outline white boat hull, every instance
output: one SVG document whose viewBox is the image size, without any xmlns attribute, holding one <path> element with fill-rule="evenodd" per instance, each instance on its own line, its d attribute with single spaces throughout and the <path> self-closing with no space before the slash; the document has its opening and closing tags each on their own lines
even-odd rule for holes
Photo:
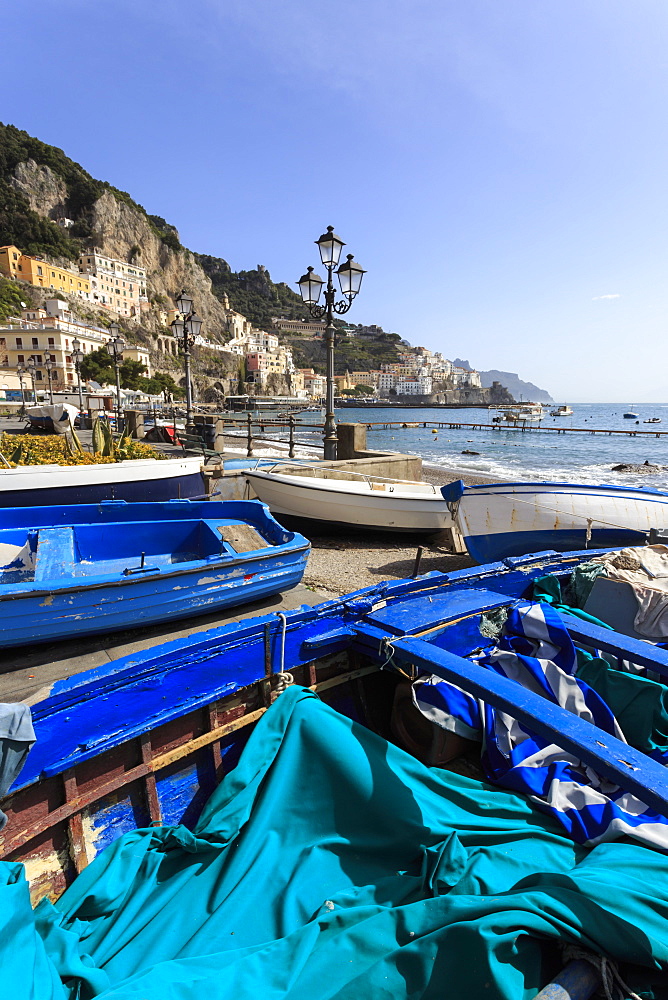
<svg viewBox="0 0 668 1000">
<path fill-rule="evenodd" d="M 479 564 L 509 557 L 548 550 L 567 551 L 585 548 L 614 547 L 643 544 L 651 529 L 668 530 L 668 493 L 611 486 L 590 486 L 579 484 L 504 483 L 462 488 L 458 500 L 453 490 L 455 483 L 443 490 L 452 499 L 454 516 L 469 553 Z"/>
<path fill-rule="evenodd" d="M 247 473 L 247 478 L 259 498 L 268 505 L 272 513 L 326 522 L 379 530 L 430 533 L 453 527 L 454 523 L 447 505 L 439 493 L 411 493 L 399 483 L 389 484 L 386 489 L 372 488 L 366 483 L 355 483 L 344 480 L 331 480 L 282 475 L 276 473 L 255 471 Z"/>
<path fill-rule="evenodd" d="M 146 501 L 193 498 L 205 494 L 201 470 L 202 462 L 200 458 L 185 457 L 176 459 L 145 459 L 100 464 L 68 466 L 52 465 L 29 465 L 12 468 L 0 468 L 0 507 L 42 506 L 53 503 L 60 504 L 95 503 L 106 500 Z"/>
</svg>

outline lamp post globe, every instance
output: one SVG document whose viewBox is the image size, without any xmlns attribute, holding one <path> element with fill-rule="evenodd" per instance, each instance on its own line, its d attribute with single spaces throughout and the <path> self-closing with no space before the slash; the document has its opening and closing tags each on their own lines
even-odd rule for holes
<svg viewBox="0 0 668 1000">
<path fill-rule="evenodd" d="M 328 226 L 327 231 L 315 241 L 319 249 L 322 263 L 327 270 L 324 305 L 318 304 L 325 281 L 314 273 L 314 269 L 310 266 L 298 282 L 302 299 L 312 316 L 319 319 L 324 318 L 326 323 L 325 337 L 326 345 L 326 410 L 324 430 L 324 458 L 331 461 L 337 458 L 337 435 L 334 408 L 335 388 L 334 371 L 335 328 L 333 323 L 334 315 L 347 313 L 359 291 L 364 271 L 353 259 L 353 255 L 348 255 L 347 260 L 337 271 L 338 281 L 345 299 L 337 302 L 333 281 L 333 273 L 338 264 L 342 248 L 346 245 L 335 233 L 332 226 Z"/>
</svg>

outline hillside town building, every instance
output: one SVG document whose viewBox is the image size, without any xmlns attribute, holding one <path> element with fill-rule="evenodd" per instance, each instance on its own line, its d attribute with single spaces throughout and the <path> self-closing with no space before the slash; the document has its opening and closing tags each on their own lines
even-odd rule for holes
<svg viewBox="0 0 668 1000">
<path fill-rule="evenodd" d="M 65 301 L 57 299 L 47 299 L 44 308 L 27 308 L 22 310 L 21 318 L 10 319 L 0 323 L 0 367 L 14 369 L 20 366 L 26 367 L 32 357 L 36 365 L 34 377 L 37 385 L 49 385 L 45 365 L 47 359 L 55 366 L 52 372 L 52 382 L 54 390 L 60 390 L 77 385 L 76 372 L 72 355 L 74 349 L 73 341 L 78 339 L 82 353 L 87 354 L 106 345 L 112 337 L 106 329 L 80 322 L 74 319 Z M 140 345 L 127 345 L 123 353 L 124 357 L 142 363 L 146 368 L 146 374 L 150 375 L 149 350 Z"/>
</svg>

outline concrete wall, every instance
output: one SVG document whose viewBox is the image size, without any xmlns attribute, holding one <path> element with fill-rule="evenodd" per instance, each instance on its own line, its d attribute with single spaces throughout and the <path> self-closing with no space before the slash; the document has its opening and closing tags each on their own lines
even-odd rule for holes
<svg viewBox="0 0 668 1000">
<path fill-rule="evenodd" d="M 385 455 L 372 453 L 369 457 L 322 463 L 328 470 L 328 475 L 332 478 L 348 478 L 344 472 L 352 472 L 387 479 L 421 481 L 421 461 L 420 457 L 392 453 Z M 221 499 L 254 499 L 256 495 L 245 479 L 244 470 L 235 470 L 223 471 L 222 476 L 213 478 L 211 488 L 216 491 Z M 289 460 L 282 463 L 291 474 L 309 476 L 308 468 L 318 468 L 317 463 L 308 467 L 290 465 Z M 339 469 L 341 476 L 336 474 Z"/>
</svg>

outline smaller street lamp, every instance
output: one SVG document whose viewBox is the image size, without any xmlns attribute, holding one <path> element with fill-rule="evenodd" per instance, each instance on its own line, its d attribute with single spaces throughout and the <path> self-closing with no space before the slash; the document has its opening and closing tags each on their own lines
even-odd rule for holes
<svg viewBox="0 0 668 1000">
<path fill-rule="evenodd" d="M 54 402 L 53 395 L 53 390 L 52 381 L 54 365 L 49 356 L 45 362 L 45 366 L 47 373 L 50 401 L 52 406 Z"/>
<path fill-rule="evenodd" d="M 37 399 L 35 382 L 36 364 L 35 360 L 33 356 L 28 359 L 27 366 L 28 372 L 31 378 L 33 398 L 35 405 L 37 404 Z"/>
<path fill-rule="evenodd" d="M 176 306 L 182 317 L 180 320 L 176 319 L 170 324 L 174 337 L 180 342 L 184 359 L 186 387 L 186 426 L 192 423 L 193 411 L 193 396 L 190 369 L 191 347 L 195 339 L 199 336 L 203 321 L 193 310 L 193 300 L 184 290 L 176 297 Z"/>
<path fill-rule="evenodd" d="M 72 357 L 77 377 L 79 401 L 80 419 L 81 421 L 83 418 L 83 401 L 81 377 L 81 362 L 83 361 L 84 355 L 81 349 L 81 343 L 78 338 L 75 337 L 72 342 Z"/>
<path fill-rule="evenodd" d="M 106 345 L 106 350 L 112 357 L 115 370 L 117 397 L 117 429 L 120 434 L 122 420 L 121 399 L 120 374 L 120 366 L 123 359 L 123 351 L 126 345 L 120 335 L 120 328 L 117 323 L 112 323 L 109 328 L 112 338 Z"/>
</svg>

